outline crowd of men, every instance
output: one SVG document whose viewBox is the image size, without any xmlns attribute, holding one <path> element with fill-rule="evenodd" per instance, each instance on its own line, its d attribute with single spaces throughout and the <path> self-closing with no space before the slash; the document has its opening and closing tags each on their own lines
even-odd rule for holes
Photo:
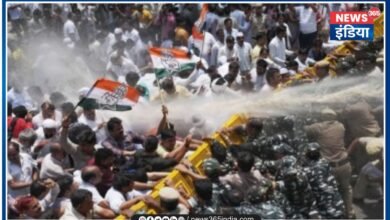
<svg viewBox="0 0 390 220">
<path fill-rule="evenodd" d="M 194 127 L 188 131 L 177 131 L 169 121 L 167 107 L 162 108 L 163 117 L 159 125 L 148 125 L 152 131 L 144 134 L 124 128 L 121 118 L 113 117 L 105 122 L 96 106 L 87 102 L 75 107 L 61 92 L 43 90 L 44 85 L 19 84 L 17 79 L 11 79 L 7 93 L 8 107 L 8 137 L 7 154 L 8 214 L 9 218 L 62 219 L 113 218 L 121 213 L 129 217 L 135 214 L 130 208 L 141 200 L 160 213 L 179 214 L 256 214 L 266 219 L 354 218 L 353 199 L 355 204 L 378 203 L 383 199 L 383 105 L 381 97 L 367 99 L 360 97 L 319 112 L 304 112 L 300 115 L 271 118 L 250 118 L 245 125 L 218 130 L 225 141 L 221 142 L 208 138 L 213 132 L 201 116 L 193 116 Z M 136 88 L 140 94 L 142 103 L 159 104 L 162 97 L 165 101 L 203 97 L 205 102 L 216 96 L 238 97 L 250 93 L 270 95 L 308 67 L 315 67 L 317 76 L 304 83 L 319 83 L 330 78 L 331 64 L 322 60 L 343 42 L 329 40 L 329 12 L 334 11 L 365 11 L 374 6 L 383 9 L 382 5 L 368 4 L 210 4 L 202 27 L 203 43 L 197 44 L 192 31 L 202 9 L 201 4 L 14 4 L 8 4 L 8 63 L 9 79 L 15 74 L 27 74 L 39 60 L 25 61 L 33 57 L 26 48 L 30 44 L 42 45 L 48 40 L 57 42 L 67 56 L 77 57 L 85 61 L 91 70 L 105 70 L 104 76 Z M 383 37 L 371 42 L 359 42 L 355 53 L 337 60 L 334 70 L 338 77 L 363 77 L 373 74 L 381 74 L 383 67 Z M 191 69 L 184 69 L 172 76 L 157 80 L 148 50 L 150 46 L 185 50 L 197 65 Z M 182 189 L 175 189 L 170 179 L 166 180 L 158 202 L 148 195 L 157 183 L 166 177 L 174 168 L 193 179 L 195 195 L 191 196 Z M 196 172 L 186 158 L 203 142 L 209 142 L 211 155 L 202 165 L 204 175 Z M 233 134 L 242 138 L 243 143 L 237 145 L 229 139 Z M 85 96 L 86 90 L 81 88 L 80 97 Z"/>
</svg>

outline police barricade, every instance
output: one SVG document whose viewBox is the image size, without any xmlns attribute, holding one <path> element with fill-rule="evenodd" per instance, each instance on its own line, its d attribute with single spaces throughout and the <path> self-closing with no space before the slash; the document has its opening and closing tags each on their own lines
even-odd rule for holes
<svg viewBox="0 0 390 220">
<path fill-rule="evenodd" d="M 159 199 L 159 190 L 165 186 L 165 180 L 169 179 L 170 181 L 176 189 L 182 188 L 188 195 L 193 196 L 194 194 L 194 188 L 190 177 L 184 176 L 177 170 L 173 170 L 169 175 L 158 183 L 150 194 L 150 196 L 157 200 Z M 202 143 L 194 153 L 190 155 L 188 159 L 195 168 L 199 173 L 203 173 L 202 164 L 204 160 L 210 157 L 210 147 L 208 143 Z M 247 120 L 247 116 L 243 114 L 236 114 L 231 117 L 221 128 L 227 128 L 232 127 L 238 125 L 245 124 Z M 131 210 L 148 214 L 157 214 L 156 210 L 149 207 L 143 202 L 140 202 L 131 207 Z M 242 138 L 233 134 L 229 136 L 230 140 L 238 144 L 243 142 Z M 223 143 L 222 139 L 218 133 L 213 133 L 212 138 Z M 118 220 L 123 220 L 127 217 L 121 215 L 116 218 Z"/>
</svg>

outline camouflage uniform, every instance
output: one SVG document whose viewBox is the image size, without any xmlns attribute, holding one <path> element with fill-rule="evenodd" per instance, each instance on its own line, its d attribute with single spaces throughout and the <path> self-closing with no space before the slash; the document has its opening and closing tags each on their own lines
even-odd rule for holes
<svg viewBox="0 0 390 220">
<path fill-rule="evenodd" d="M 288 155 L 290 156 L 286 156 L 280 159 L 276 162 L 278 171 L 275 176 L 275 179 L 278 180 L 282 180 L 286 172 L 290 169 L 296 166 L 297 161 L 296 157 L 292 156 Z"/>
<path fill-rule="evenodd" d="M 220 172 L 221 176 L 227 175 L 227 174 L 233 170 L 234 166 L 234 160 L 231 154 L 229 152 L 226 157 L 225 161 L 220 164 Z"/>
<path fill-rule="evenodd" d="M 267 179 L 262 179 L 259 184 L 255 186 L 251 186 L 249 190 L 248 191 L 248 199 L 254 209 L 254 213 L 252 214 L 256 214 L 258 215 L 263 219 L 285 219 L 285 215 L 283 211 L 278 204 L 277 204 L 272 200 L 270 200 L 270 195 L 272 188 L 272 181 Z"/>
<path fill-rule="evenodd" d="M 255 214 L 259 215 L 260 214 L 258 209 L 253 205 L 250 203 L 246 201 L 243 201 L 240 206 L 233 208 L 236 210 L 237 214 L 242 215 L 251 215 Z"/>
<path fill-rule="evenodd" d="M 289 202 L 284 194 L 278 191 L 274 191 L 269 200 L 273 205 L 277 207 L 281 207 L 286 217 L 286 218 L 290 218 L 294 215 L 294 211 Z"/>
<path fill-rule="evenodd" d="M 203 169 L 206 175 L 207 176 L 208 176 L 212 183 L 212 195 L 213 201 L 215 201 L 216 202 L 216 206 L 219 206 L 222 202 L 222 195 L 226 187 L 222 184 L 219 182 L 220 164 L 216 159 L 212 158 L 209 158 L 203 161 Z"/>
<path fill-rule="evenodd" d="M 329 164 L 324 160 L 317 161 L 309 161 L 308 166 L 304 170 L 308 178 L 314 196 L 317 202 L 318 209 L 320 214 L 323 218 L 332 219 L 343 218 L 344 212 L 344 206 L 343 201 L 340 194 L 338 190 L 337 183 L 334 177 L 331 173 Z"/>
<path fill-rule="evenodd" d="M 228 187 L 230 186 L 225 186 L 219 182 L 213 182 L 212 185 L 212 196 L 213 200 L 216 200 L 216 202 L 221 203 L 222 193 L 223 195 L 224 190 Z"/>
<path fill-rule="evenodd" d="M 309 184 L 307 178 L 304 173 L 300 172 L 293 168 L 291 168 L 285 172 L 283 184 L 284 184 L 284 192 L 287 199 L 290 203 L 293 210 L 293 216 L 287 216 L 288 218 L 290 217 L 294 219 L 301 218 L 305 219 L 312 218 L 319 218 L 318 213 L 316 201 L 313 195 L 313 193 Z"/>
<path fill-rule="evenodd" d="M 263 160 L 268 160 L 273 159 L 273 157 L 272 152 L 273 154 L 272 147 L 272 140 L 271 138 L 261 137 L 260 138 L 254 139 L 254 140 L 250 142 L 251 146 L 252 147 L 251 152 L 258 157 Z"/>
<path fill-rule="evenodd" d="M 254 209 L 255 208 L 257 213 L 253 213 L 255 214 L 257 214 L 259 213 L 261 217 L 261 219 L 286 219 L 286 216 L 282 209 L 273 202 L 271 201 L 265 201 L 267 202 L 263 202 L 260 204 L 254 205 Z"/>
<path fill-rule="evenodd" d="M 217 214 L 219 209 L 219 205 L 216 199 L 213 198 L 211 201 L 208 201 L 204 203 L 200 204 L 199 204 L 192 209 L 191 212 L 193 214 L 203 214 L 208 215 L 213 214 Z"/>
</svg>

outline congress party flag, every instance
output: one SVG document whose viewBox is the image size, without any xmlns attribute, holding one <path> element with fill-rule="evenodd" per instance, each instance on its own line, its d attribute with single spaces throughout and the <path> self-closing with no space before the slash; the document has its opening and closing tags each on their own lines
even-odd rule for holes
<svg viewBox="0 0 390 220">
<path fill-rule="evenodd" d="M 177 49 L 173 49 L 159 48 L 153 47 L 149 48 L 149 52 L 152 59 L 153 64 L 155 73 L 156 74 L 156 78 L 161 79 L 165 77 L 182 71 L 195 69 L 195 62 L 190 58 L 189 54 L 185 51 Z"/>
<path fill-rule="evenodd" d="M 126 111 L 131 110 L 133 106 L 137 104 L 139 97 L 139 93 L 136 89 L 129 86 L 123 83 L 118 82 L 105 79 L 98 79 L 95 83 L 78 105 L 84 108 L 95 109 L 99 109 L 117 111 Z"/>
</svg>

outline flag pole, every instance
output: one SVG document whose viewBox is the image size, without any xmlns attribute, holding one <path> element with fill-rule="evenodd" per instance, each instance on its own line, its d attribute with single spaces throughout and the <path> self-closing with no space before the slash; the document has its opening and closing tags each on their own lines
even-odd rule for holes
<svg viewBox="0 0 390 220">
<path fill-rule="evenodd" d="M 202 33 L 203 36 L 202 45 L 200 56 L 200 62 L 202 59 L 202 57 L 204 49 L 205 35 L 205 30 L 203 30 Z M 203 27 L 202 29 L 204 29 Z"/>
<path fill-rule="evenodd" d="M 157 76 L 156 73 L 155 73 L 157 84 L 159 88 L 159 94 L 161 101 L 162 105 L 165 106 L 166 106 L 165 103 L 162 93 L 162 91 L 160 90 L 162 90 L 160 82 L 160 80 Z M 167 127 L 169 130 L 169 122 L 167 118 L 166 119 Z M 152 62 L 153 67 L 154 69 L 154 65 Z"/>
<path fill-rule="evenodd" d="M 93 85 L 88 91 L 86 95 L 81 98 L 77 104 L 73 107 L 72 111 L 70 111 L 70 113 L 64 117 L 62 121 L 64 121 L 68 119 L 69 117 L 76 109 L 90 94 L 95 87 L 96 85 L 101 79 L 100 79 L 96 81 Z M 61 126 L 59 127 L 62 127 L 62 123 Z"/>
</svg>

